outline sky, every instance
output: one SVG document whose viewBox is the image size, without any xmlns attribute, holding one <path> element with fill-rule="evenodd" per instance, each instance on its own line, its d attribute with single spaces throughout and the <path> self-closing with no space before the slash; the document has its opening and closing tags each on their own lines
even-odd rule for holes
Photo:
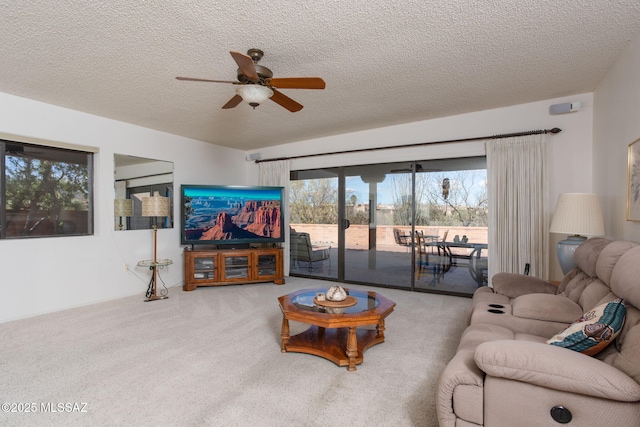
<svg viewBox="0 0 640 427">
<path fill-rule="evenodd" d="M 359 176 L 346 177 L 346 187 L 347 199 L 353 194 L 357 196 L 357 203 L 367 203 L 369 199 L 369 184 L 365 183 Z M 388 175 L 382 182 L 377 184 L 378 204 L 389 205 L 395 203 L 392 180 Z M 473 186 L 471 192 L 473 197 L 474 192 L 473 189 L 476 189 L 476 194 L 486 183 L 486 169 L 480 170 L 470 170 L 462 171 L 465 175 L 465 184 L 470 187 Z M 432 176 L 428 177 L 439 184 L 437 191 L 441 191 L 440 187 L 443 177 L 451 177 L 451 188 L 455 188 L 455 183 L 453 177 L 457 176 L 458 171 L 449 171 L 445 172 L 432 172 L 424 173 Z M 409 173 L 405 176 L 409 179 Z"/>
</svg>

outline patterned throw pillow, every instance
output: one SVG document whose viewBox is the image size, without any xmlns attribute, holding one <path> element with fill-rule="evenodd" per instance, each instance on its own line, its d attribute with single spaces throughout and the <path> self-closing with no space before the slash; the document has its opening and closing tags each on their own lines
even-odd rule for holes
<svg viewBox="0 0 640 427">
<path fill-rule="evenodd" d="M 593 356 L 605 348 L 608 344 L 614 340 L 621 330 L 626 316 L 626 309 L 622 299 L 616 299 L 616 300 L 603 304 L 583 314 L 583 316 L 563 331 L 546 341 L 547 344 L 558 346 L 580 352 L 587 355 Z"/>
</svg>

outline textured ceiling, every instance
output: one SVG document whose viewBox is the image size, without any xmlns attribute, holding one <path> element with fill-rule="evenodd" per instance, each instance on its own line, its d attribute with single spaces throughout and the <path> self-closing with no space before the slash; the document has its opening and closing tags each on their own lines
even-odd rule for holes
<svg viewBox="0 0 640 427">
<path fill-rule="evenodd" d="M 464 1 L 460 0 L 330 0 L 212 1 L 158 0 L 152 1 L 0 0 L 0 25 L 2 29 L 0 87 L 3 92 L 225 146 L 247 150 L 325 136 L 593 91 L 629 40 L 640 31 L 640 4 L 639 0 L 581 0 L 554 2 L 531 0 Z M 327 82 L 326 90 L 281 90 L 305 106 L 300 112 L 291 113 L 270 100 L 254 110 L 244 102 L 234 109 L 220 109 L 234 94 L 234 85 L 176 81 L 176 75 L 235 81 L 237 67 L 228 51 L 245 51 L 250 48 L 260 48 L 266 53 L 260 64 L 271 69 L 276 77 L 320 76 Z"/>
</svg>

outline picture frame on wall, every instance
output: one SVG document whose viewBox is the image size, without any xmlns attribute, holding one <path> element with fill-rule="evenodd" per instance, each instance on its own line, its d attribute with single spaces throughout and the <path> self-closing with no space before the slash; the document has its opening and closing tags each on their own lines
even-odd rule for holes
<svg viewBox="0 0 640 427">
<path fill-rule="evenodd" d="M 628 145 L 628 181 L 627 204 L 627 221 L 640 221 L 640 138 Z"/>
</svg>

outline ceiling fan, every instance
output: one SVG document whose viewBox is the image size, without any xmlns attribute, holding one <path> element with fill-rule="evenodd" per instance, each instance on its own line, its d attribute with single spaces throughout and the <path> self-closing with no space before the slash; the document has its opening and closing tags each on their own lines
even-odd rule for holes
<svg viewBox="0 0 640 427">
<path fill-rule="evenodd" d="M 246 55 L 240 52 L 230 51 L 231 55 L 239 67 L 237 73 L 238 81 L 216 80 L 176 76 L 176 80 L 188 81 L 222 83 L 227 83 L 238 85 L 235 95 L 221 108 L 226 109 L 234 108 L 244 100 L 255 109 L 259 105 L 266 100 L 270 99 L 291 112 L 296 112 L 301 110 L 303 106 L 282 93 L 277 89 L 325 89 L 325 83 L 321 77 L 303 77 L 273 78 L 272 70 L 257 64 L 264 55 L 263 51 L 256 49 L 249 49 Z"/>
</svg>

